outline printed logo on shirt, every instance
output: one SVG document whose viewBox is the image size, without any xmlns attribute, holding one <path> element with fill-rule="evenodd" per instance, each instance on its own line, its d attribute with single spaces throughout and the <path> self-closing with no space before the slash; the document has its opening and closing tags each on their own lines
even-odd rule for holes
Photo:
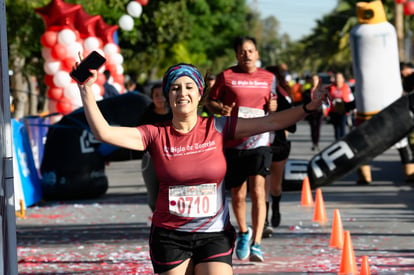
<svg viewBox="0 0 414 275">
<path fill-rule="evenodd" d="M 187 155 L 200 153 L 208 151 L 217 149 L 216 142 L 214 141 L 207 141 L 209 142 L 201 143 L 196 143 L 191 145 L 183 146 L 171 146 L 173 147 L 164 146 L 164 151 L 165 155 L 170 156 L 175 155 L 173 156 Z"/>
<path fill-rule="evenodd" d="M 265 88 L 269 87 L 269 83 L 265 81 L 249 80 L 232 80 L 231 82 L 231 86 L 234 87 L 239 87 L 261 88 Z"/>
</svg>

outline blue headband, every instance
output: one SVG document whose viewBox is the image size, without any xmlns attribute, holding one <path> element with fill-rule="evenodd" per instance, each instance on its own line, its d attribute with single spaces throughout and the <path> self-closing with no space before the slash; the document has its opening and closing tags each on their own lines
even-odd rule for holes
<svg viewBox="0 0 414 275">
<path fill-rule="evenodd" d="M 199 90 L 200 95 L 202 95 L 204 90 L 204 80 L 201 74 L 198 69 L 194 66 L 189 64 L 179 63 L 181 64 L 174 65 L 169 68 L 165 74 L 163 78 L 162 87 L 163 92 L 165 97 L 168 99 L 169 90 L 172 83 L 179 78 L 185 76 L 190 77 L 196 84 Z"/>
</svg>

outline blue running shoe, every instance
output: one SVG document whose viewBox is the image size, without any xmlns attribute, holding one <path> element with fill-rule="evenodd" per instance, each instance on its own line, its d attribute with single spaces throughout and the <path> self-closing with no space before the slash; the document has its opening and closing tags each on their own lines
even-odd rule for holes
<svg viewBox="0 0 414 275">
<path fill-rule="evenodd" d="M 250 261 L 255 262 L 263 262 L 264 260 L 260 245 L 254 242 L 250 248 Z"/>
<path fill-rule="evenodd" d="M 252 236 L 252 230 L 249 226 L 248 228 L 248 232 L 246 233 L 238 233 L 237 239 L 236 250 L 236 255 L 238 259 L 243 260 L 247 259 L 250 253 L 249 243 Z"/>
</svg>

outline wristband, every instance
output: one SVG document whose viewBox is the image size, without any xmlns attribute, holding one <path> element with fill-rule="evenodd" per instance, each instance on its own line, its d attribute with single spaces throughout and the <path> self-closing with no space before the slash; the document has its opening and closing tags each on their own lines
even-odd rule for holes
<svg viewBox="0 0 414 275">
<path fill-rule="evenodd" d="M 305 113 L 308 114 L 315 112 L 314 110 L 310 110 L 306 108 L 307 103 L 306 105 L 306 103 L 302 105 L 302 107 Z"/>
</svg>

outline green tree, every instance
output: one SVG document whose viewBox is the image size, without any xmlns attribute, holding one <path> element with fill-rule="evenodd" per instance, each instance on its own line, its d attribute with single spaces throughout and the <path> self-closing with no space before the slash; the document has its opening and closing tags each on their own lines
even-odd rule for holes
<svg viewBox="0 0 414 275">
<path fill-rule="evenodd" d="M 37 94 L 36 87 L 36 82 L 30 76 L 38 72 L 42 65 L 42 58 L 40 52 L 40 44 L 38 43 L 40 36 L 43 31 L 41 27 L 43 24 L 40 18 L 33 12 L 33 8 L 36 7 L 36 1 L 14 0 L 12 1 L 6 0 L 7 23 L 9 60 L 9 66 L 12 72 L 10 84 L 12 95 L 14 99 L 15 117 L 20 118 L 28 113 L 33 114 L 37 112 L 36 103 L 28 105 L 29 99 L 36 98 Z"/>
<path fill-rule="evenodd" d="M 186 1 L 182 0 L 164 1 L 150 1 L 137 26 L 136 32 L 138 33 L 136 40 L 126 39 L 121 39 L 121 44 L 124 54 L 132 61 L 128 66 L 128 71 L 136 72 L 145 79 L 153 79 L 160 78 L 162 74 L 169 65 L 176 62 L 186 62 L 195 64 L 205 70 L 219 71 L 230 64 L 229 53 L 232 53 L 232 38 L 239 34 L 246 33 L 246 21 L 247 11 L 244 0 L 230 0 L 210 1 L 200 0 Z"/>
<path fill-rule="evenodd" d="M 125 72 L 136 76 L 142 82 L 152 79 L 158 79 L 168 66 L 175 62 L 189 62 L 199 66 L 204 70 L 218 71 L 229 65 L 235 59 L 231 48 L 232 40 L 235 35 L 247 32 L 248 11 L 245 0 L 219 0 L 215 1 L 199 0 L 151 0 L 143 9 L 141 17 L 135 19 L 135 28 L 131 31 L 118 30 L 119 43 L 124 60 Z M 45 30 L 45 26 L 40 16 L 35 13 L 34 9 L 48 5 L 51 0 L 6 0 L 7 24 L 9 48 L 9 66 L 13 74 L 11 78 L 11 86 L 15 100 L 15 117 L 19 118 L 30 113 L 34 114 L 38 111 L 37 103 L 28 104 L 29 95 L 37 95 L 36 80 L 39 87 L 40 98 L 45 98 L 45 86 L 43 82 L 43 60 L 41 53 L 40 37 Z M 130 0 L 66 0 L 65 3 L 81 4 L 85 11 L 91 15 L 101 15 L 106 23 L 110 25 L 117 25 L 119 17 L 126 13 L 126 6 Z"/>
</svg>

